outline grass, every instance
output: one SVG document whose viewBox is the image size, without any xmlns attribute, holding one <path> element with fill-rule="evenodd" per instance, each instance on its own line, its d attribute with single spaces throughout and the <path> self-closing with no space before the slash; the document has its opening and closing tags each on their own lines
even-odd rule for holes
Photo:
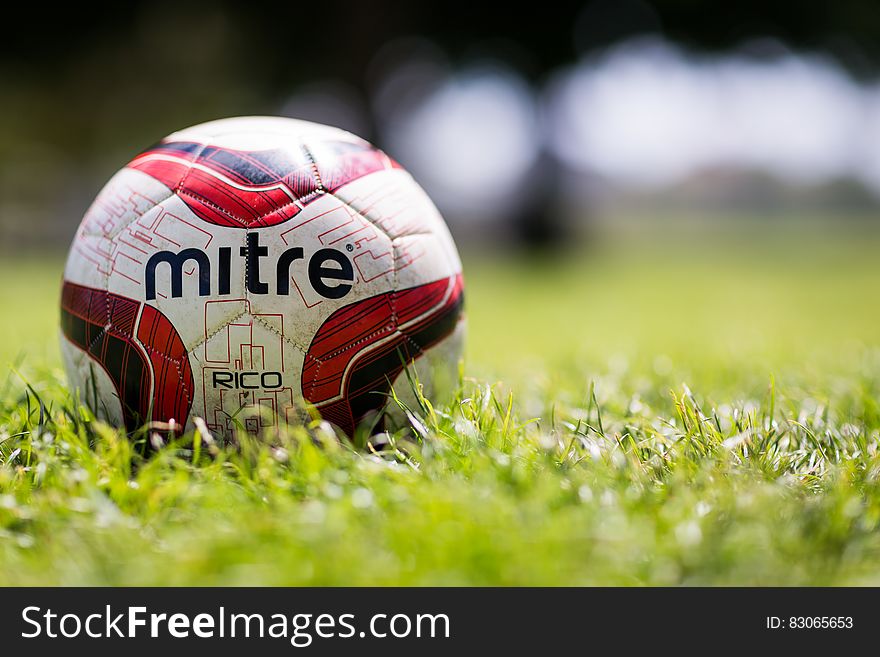
<svg viewBox="0 0 880 657">
<path fill-rule="evenodd" d="M 55 344 L 59 260 L 7 259 L 0 267 L 0 362 L 15 364 L 0 386 L 0 584 L 145 584 L 437 585 L 880 584 L 880 324 L 878 236 L 821 234 L 750 239 L 636 240 L 549 260 L 466 258 L 470 341 L 464 385 L 453 404 L 412 409 L 412 427 L 379 453 L 336 441 L 320 423 L 267 442 L 244 441 L 233 449 L 198 435 L 182 436 L 147 462 L 135 456 L 123 433 L 94 421 L 68 398 Z"/>
</svg>

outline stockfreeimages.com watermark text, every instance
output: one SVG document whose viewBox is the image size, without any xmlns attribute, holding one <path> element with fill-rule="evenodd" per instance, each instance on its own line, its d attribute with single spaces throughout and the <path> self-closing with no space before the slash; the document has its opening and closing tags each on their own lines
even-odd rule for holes
<svg viewBox="0 0 880 657">
<path fill-rule="evenodd" d="M 315 639 L 380 638 L 450 638 L 450 618 L 445 614 L 375 613 L 362 625 L 352 613 L 333 614 L 234 613 L 221 606 L 212 613 L 155 613 L 142 606 L 130 606 L 115 610 L 108 604 L 102 610 L 87 614 L 57 612 L 50 608 L 27 606 L 22 611 L 22 638 L 112 638 L 135 639 L 168 637 L 176 639 L 195 638 L 211 639 L 230 638 L 262 638 L 285 639 L 294 647 L 308 647 Z"/>
</svg>

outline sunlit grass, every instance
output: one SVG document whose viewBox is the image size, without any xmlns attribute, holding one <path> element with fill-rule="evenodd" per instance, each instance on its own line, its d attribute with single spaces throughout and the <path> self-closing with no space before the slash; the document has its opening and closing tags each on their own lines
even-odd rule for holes
<svg viewBox="0 0 880 657">
<path fill-rule="evenodd" d="M 4 317 L 0 326 L 0 360 L 19 363 L 0 386 L 0 584 L 880 584 L 880 311 L 874 302 L 880 279 L 875 239 L 740 241 L 735 244 L 657 242 L 599 248 L 553 262 L 466 259 L 470 345 L 463 389 L 452 403 L 409 408 L 411 426 L 359 448 L 338 440 L 319 422 L 285 435 L 223 447 L 204 434 L 180 436 L 145 462 L 122 433 L 99 423 L 70 399 L 57 362 L 55 313 L 59 261 L 2 264 Z"/>
</svg>

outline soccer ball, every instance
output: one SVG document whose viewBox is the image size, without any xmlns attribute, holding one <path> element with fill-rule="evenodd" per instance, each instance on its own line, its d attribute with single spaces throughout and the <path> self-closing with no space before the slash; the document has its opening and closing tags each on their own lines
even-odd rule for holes
<svg viewBox="0 0 880 657">
<path fill-rule="evenodd" d="M 244 117 L 214 121 L 176 132 L 135 157 L 107 183 L 81 221 L 66 264 L 61 301 L 62 351 L 71 387 L 104 419 L 133 429 L 148 421 L 171 422 L 190 430 L 199 416 L 214 433 L 230 438 L 237 429 L 253 433 L 303 422 L 312 408 L 349 435 L 366 419 L 378 419 L 403 368 L 411 365 L 428 392 L 454 384 L 464 335 L 463 290 L 460 259 L 446 225 L 427 195 L 397 162 L 362 139 L 336 128 L 284 118 Z M 412 394 L 410 384 L 403 380 L 394 393 Z"/>
</svg>

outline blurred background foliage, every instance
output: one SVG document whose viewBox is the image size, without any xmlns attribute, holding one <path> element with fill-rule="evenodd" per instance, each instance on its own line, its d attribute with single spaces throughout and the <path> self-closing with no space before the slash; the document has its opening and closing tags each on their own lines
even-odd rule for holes
<svg viewBox="0 0 880 657">
<path fill-rule="evenodd" d="M 710 5 L 694 0 L 594 0 L 522 6 L 456 2 L 432 3 L 378 0 L 369 3 L 137 2 L 83 6 L 26 6 L 8 13 L 0 53 L 0 243 L 4 251 L 64 248 L 99 186 L 132 155 L 175 129 L 224 115 L 280 114 L 340 125 L 377 142 L 410 169 L 440 206 L 465 250 L 472 244 L 545 246 L 574 243 L 637 216 L 655 218 L 685 235 L 676 219 L 718 217 L 739 221 L 743 215 L 768 217 L 873 218 L 880 195 L 880 13 L 865 2 L 806 3 L 745 1 Z"/>
</svg>

